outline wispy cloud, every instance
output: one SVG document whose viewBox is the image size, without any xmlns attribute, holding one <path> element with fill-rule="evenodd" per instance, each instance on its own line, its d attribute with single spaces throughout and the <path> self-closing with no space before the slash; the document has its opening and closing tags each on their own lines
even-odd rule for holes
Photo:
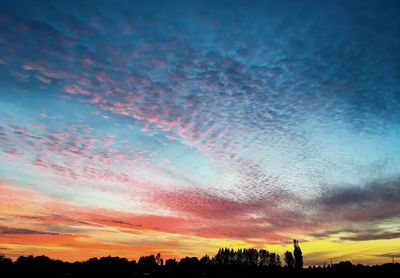
<svg viewBox="0 0 400 278">
<path fill-rule="evenodd" d="M 57 235 L 57 233 L 51 233 L 42 231 L 38 231 L 34 230 L 17 228 L 7 227 L 0 226 L 0 234 L 4 234 L 17 235 L 21 234 L 24 235 L 46 234 L 51 235 Z"/>
</svg>

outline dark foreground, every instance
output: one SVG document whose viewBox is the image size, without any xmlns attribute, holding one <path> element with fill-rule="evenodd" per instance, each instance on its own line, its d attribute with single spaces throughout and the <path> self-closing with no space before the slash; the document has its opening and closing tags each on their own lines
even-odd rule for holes
<svg viewBox="0 0 400 278">
<path fill-rule="evenodd" d="M 164 265 L 163 261 L 159 264 L 144 260 L 137 262 L 128 260 L 123 258 L 113 257 L 93 258 L 83 262 L 79 262 L 71 263 L 58 260 L 53 260 L 45 256 L 40 256 L 36 257 L 31 256 L 27 257 L 21 257 L 14 261 L 4 257 L 0 258 L 0 277 L 5 278 L 10 277 L 111 277 L 115 278 L 120 277 L 383 277 L 400 277 L 400 263 L 391 263 L 373 266 L 354 265 L 349 262 L 342 262 L 325 267 L 312 267 L 301 269 L 292 269 L 287 267 L 275 266 L 255 266 L 237 265 L 219 264 L 212 261 L 203 261 L 193 258 L 186 258 L 177 263 L 175 260 L 168 260 Z"/>
</svg>

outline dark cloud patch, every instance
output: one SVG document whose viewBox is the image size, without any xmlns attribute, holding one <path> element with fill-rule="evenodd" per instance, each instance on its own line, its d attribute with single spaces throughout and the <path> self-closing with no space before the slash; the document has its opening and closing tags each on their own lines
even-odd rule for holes
<svg viewBox="0 0 400 278">
<path fill-rule="evenodd" d="M 400 232 L 396 231 L 387 231 L 387 229 L 377 226 L 370 227 L 366 228 L 363 225 L 358 228 L 344 228 L 332 230 L 327 230 L 320 232 L 313 233 L 309 234 L 309 235 L 319 239 L 325 239 L 330 237 L 339 238 L 340 240 L 361 241 L 387 239 L 400 238 Z M 346 233 L 346 236 L 342 235 Z"/>
<path fill-rule="evenodd" d="M 400 253 L 382 253 L 384 254 L 375 255 L 377 256 L 391 258 L 400 258 Z"/>
<path fill-rule="evenodd" d="M 389 232 L 371 233 L 366 232 L 364 233 L 357 234 L 350 236 L 348 236 L 340 237 L 341 240 L 359 241 L 378 240 L 387 239 L 391 239 L 400 238 L 400 232 Z"/>
<path fill-rule="evenodd" d="M 319 219 L 323 224 L 323 229 L 317 232 L 308 233 L 308 235 L 318 239 L 334 239 L 354 241 L 361 241 L 391 239 L 399 238 L 400 234 L 399 227 L 396 223 L 400 216 L 400 180 L 397 178 L 389 180 L 371 182 L 363 186 L 335 186 L 324 189 L 322 194 L 311 202 L 310 206 L 315 208 L 313 215 L 314 219 Z M 333 229 L 329 229 L 329 227 L 340 227 Z"/>
<path fill-rule="evenodd" d="M 322 215 L 326 216 L 333 220 L 345 220 L 358 222 L 369 221 L 376 221 L 400 217 L 400 178 L 387 181 L 380 181 L 372 182 L 364 186 L 333 187 L 326 189 L 319 198 L 315 200 L 315 202 Z"/>
<path fill-rule="evenodd" d="M 81 220 L 79 219 L 75 219 L 65 215 L 53 214 L 41 214 L 39 215 L 24 215 L 18 216 L 21 218 L 36 221 L 38 221 L 42 223 L 51 224 L 67 224 L 71 226 L 81 226 L 79 225 L 88 226 L 102 227 L 98 225 L 97 224 L 86 221 Z"/>
<path fill-rule="evenodd" d="M 27 229 L 17 228 L 0 226 L 0 234 L 7 235 L 58 235 L 58 233 L 54 233 L 42 231 Z"/>
<path fill-rule="evenodd" d="M 337 234 L 345 232 L 346 233 L 352 233 L 360 231 L 358 229 L 346 228 L 342 229 L 337 229 L 331 230 L 327 229 L 327 230 L 310 233 L 309 235 L 315 237 L 315 238 L 324 239 L 328 237 L 337 235 Z"/>
</svg>

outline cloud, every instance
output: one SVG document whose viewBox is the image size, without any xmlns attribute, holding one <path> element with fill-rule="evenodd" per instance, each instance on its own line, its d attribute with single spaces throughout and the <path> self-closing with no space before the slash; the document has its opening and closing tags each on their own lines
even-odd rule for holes
<svg viewBox="0 0 400 278">
<path fill-rule="evenodd" d="M 0 141 L 4 143 L 0 148 L 9 157 L 9 161 L 16 163 L 25 171 L 29 171 L 32 167 L 40 170 L 45 175 L 59 177 L 61 183 L 76 182 L 76 184 L 86 182 L 96 182 L 99 189 L 108 191 L 110 182 L 118 184 L 121 188 L 114 187 L 113 191 L 125 190 L 134 183 L 139 190 L 140 184 L 145 185 L 150 191 L 151 181 L 126 169 L 138 168 L 152 168 L 156 171 L 160 171 L 145 155 L 147 151 L 136 148 L 121 150 L 122 145 L 115 142 L 114 136 L 109 134 L 102 135 L 96 134 L 94 129 L 86 124 L 80 124 L 65 126 L 53 126 L 34 121 L 23 124 L 14 123 L 5 124 L 0 127 Z M 25 159 L 19 160 L 13 159 L 22 157 Z M 41 120 L 47 121 L 47 117 Z"/>
<path fill-rule="evenodd" d="M 341 237 L 339 238 L 342 240 L 359 241 L 378 240 L 391 239 L 400 238 L 400 232 L 393 232 L 395 233 L 387 232 L 383 232 L 379 233 L 361 233 L 353 236 Z"/>
<path fill-rule="evenodd" d="M 6 207 L 4 223 L 16 219 L 25 223 L 29 223 L 30 227 L 45 229 L 45 233 L 52 234 L 67 234 L 81 236 L 102 230 L 115 229 L 132 233 L 155 231 L 165 233 L 189 235 L 210 238 L 226 238 L 246 240 L 257 242 L 259 238 L 273 242 L 290 240 L 290 233 L 310 231 L 320 224 L 310 219 L 305 215 L 298 211 L 282 208 L 276 203 L 269 201 L 267 197 L 250 202 L 245 202 L 215 195 L 202 191 L 193 192 L 189 191 L 173 192 L 175 193 L 160 190 L 152 196 L 152 202 L 159 208 L 167 209 L 168 215 L 138 214 L 102 208 L 91 208 L 69 200 L 61 200 L 29 190 L 20 189 L 3 184 L 0 194 L 3 200 L 3 206 Z M 42 204 L 40 208 L 28 202 L 34 198 L 37 204 Z"/>
<path fill-rule="evenodd" d="M 286 193 L 271 195 L 266 194 L 249 200 L 234 199 L 228 196 L 220 196 L 209 191 L 199 190 L 185 190 L 163 191 L 154 192 L 152 201 L 159 205 L 190 219 L 194 224 L 189 230 L 201 236 L 238 238 L 247 239 L 263 238 L 271 242 L 289 240 L 290 238 L 289 234 L 296 232 L 305 232 L 319 226 L 320 222 L 316 221 L 296 208 L 288 208 L 283 205 L 283 201 L 288 197 Z"/>
<path fill-rule="evenodd" d="M 24 32 L 18 38 L 12 31 L 5 34 L 4 50 L 19 65 L 9 69 L 22 74 L 43 76 L 50 83 L 37 85 L 29 76 L 25 78 L 34 87 L 46 85 L 50 91 L 78 102 L 88 103 L 112 114 L 129 118 L 132 123 L 143 126 L 146 133 L 160 132 L 166 141 L 171 138 L 196 149 L 203 154 L 237 169 L 242 168 L 241 160 L 253 160 L 271 178 L 281 175 L 287 191 L 296 185 L 289 181 L 310 176 L 311 182 L 302 181 L 302 185 L 316 182 L 325 171 L 337 168 L 347 174 L 331 154 L 324 156 L 313 138 L 315 129 L 334 130 L 339 122 L 344 122 L 354 129 L 382 130 L 374 125 L 389 124 L 398 116 L 397 97 L 384 87 L 397 88 L 393 81 L 393 64 L 386 55 L 397 56 L 395 41 L 384 42 L 387 47 L 383 60 L 387 62 L 371 66 L 373 59 L 361 59 L 357 56 L 370 57 L 379 52 L 381 37 L 374 44 L 362 34 L 371 31 L 368 24 L 357 24 L 364 32 L 357 32 L 350 28 L 338 32 L 337 26 L 317 16 L 323 7 L 308 10 L 308 4 L 290 5 L 289 9 L 277 4 L 273 10 L 261 8 L 264 4 L 257 4 L 246 11 L 235 5 L 222 15 L 217 9 L 207 16 L 198 11 L 206 8 L 200 3 L 198 9 L 187 9 L 183 16 L 207 27 L 207 35 L 197 31 L 197 24 L 184 24 L 177 19 L 156 13 L 159 3 L 154 3 L 146 13 L 141 13 L 143 7 L 122 11 L 113 7 L 115 14 L 106 13 L 111 8 L 104 4 L 92 9 L 81 7 L 74 12 L 44 5 L 32 12 L 27 6 L 20 10 L 11 5 L 9 13 L 2 18 L 4 24 L 21 27 Z M 373 19 L 368 5 L 356 4 L 361 7 L 331 5 L 340 16 L 332 18 L 345 26 L 354 13 L 364 14 L 366 23 Z M 309 158 L 305 167 L 293 167 L 290 174 L 283 174 L 281 168 L 288 163 L 298 164 Z M 310 15 L 303 24 L 304 19 L 291 15 L 290 9 L 299 9 Z M 394 27 L 398 24 L 387 16 L 379 20 L 378 25 Z M 50 42 L 37 44 L 28 38 L 30 33 Z M 386 105 L 375 105 L 381 99 L 392 99 L 393 107 Z M 364 163 L 349 160 L 345 163 L 352 169 Z M 356 61 L 363 65 L 361 75 L 355 74 Z M 250 187 L 257 178 L 251 178 L 242 187 Z M 302 126 L 304 122 L 312 122 L 311 131 Z M 387 79 L 380 78 L 379 72 L 389 72 Z M 391 9 L 382 4 L 381 10 L 390 14 Z M 324 28 L 327 37 L 320 36 L 319 28 Z M 383 91 L 384 97 L 376 99 L 376 92 Z M 252 15 L 258 19 L 245 25 Z M 221 22 L 235 22 L 235 28 Z M 365 118 L 377 118 L 377 121 L 365 122 Z M 292 25 L 302 27 L 294 33 Z M 280 157 L 270 161 L 264 157 Z M 235 21 L 235 17 L 243 19 L 240 23 Z M 261 158 L 254 154 L 258 148 Z M 355 41 L 355 45 L 348 44 L 348 40 Z M 312 157 L 318 152 L 322 158 Z M 33 49 L 36 55 L 28 55 Z M 25 17 L 30 13 L 34 19 Z M 243 183 L 247 176 L 243 173 Z M 342 74 L 345 68 L 348 74 Z"/>
<path fill-rule="evenodd" d="M 400 253 L 386 253 L 377 255 L 378 256 L 390 258 L 400 258 Z"/>
<path fill-rule="evenodd" d="M 0 226 L 0 234 L 15 235 L 38 235 L 42 234 L 53 235 L 59 235 L 56 233 L 52 233 L 41 231 L 27 229 L 8 227 Z"/>
<path fill-rule="evenodd" d="M 400 213 L 399 200 L 400 202 L 400 183 L 398 178 L 389 179 L 370 182 L 364 185 L 356 186 L 339 186 L 325 187 L 319 196 L 308 201 L 307 207 L 314 207 L 312 218 L 322 223 L 314 230 L 307 234 L 315 239 L 343 241 L 363 241 L 392 239 L 396 239 L 400 237 L 398 226 L 397 224 Z"/>
<path fill-rule="evenodd" d="M 377 221 L 396 218 L 400 215 L 400 182 L 399 177 L 391 180 L 370 182 L 364 186 L 336 187 L 326 189 L 315 201 L 320 210 L 322 216 L 324 215 L 334 221 L 351 221 L 358 222 Z"/>
</svg>

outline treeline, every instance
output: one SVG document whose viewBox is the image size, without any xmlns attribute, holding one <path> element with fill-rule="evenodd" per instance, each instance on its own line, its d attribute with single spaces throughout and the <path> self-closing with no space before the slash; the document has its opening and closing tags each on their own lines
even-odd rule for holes
<svg viewBox="0 0 400 278">
<path fill-rule="evenodd" d="M 388 264 L 377 266 L 354 265 L 349 262 L 343 262 L 323 267 L 314 267 L 302 268 L 303 260 L 302 253 L 297 241 L 294 241 L 294 253 L 287 251 L 285 255 L 285 263 L 282 267 L 279 255 L 260 249 L 243 249 L 235 250 L 227 248 L 222 248 L 211 258 L 206 255 L 199 259 L 195 257 L 186 257 L 179 260 L 171 259 L 164 260 L 160 254 L 140 257 L 138 261 L 117 257 L 92 258 L 86 261 L 70 263 L 51 259 L 46 256 L 21 256 L 14 261 L 9 258 L 0 255 L 0 277 L 110 277 L 238 277 L 332 277 L 340 274 L 361 275 L 365 276 L 372 275 L 387 275 L 400 274 L 400 264 Z"/>
<path fill-rule="evenodd" d="M 241 249 L 235 250 L 227 248 L 222 248 L 224 249 L 219 249 L 218 253 L 213 257 L 212 263 L 220 265 L 239 265 L 243 266 L 264 267 L 280 267 L 281 265 L 280 259 L 279 255 L 267 251 L 262 249 L 258 250 L 254 248 L 246 249 Z"/>
<path fill-rule="evenodd" d="M 282 266 L 278 255 L 262 249 L 259 250 L 254 248 L 233 250 L 228 248 L 220 248 L 216 255 L 210 258 L 207 254 L 199 259 L 196 257 L 186 257 L 179 260 L 173 259 L 168 259 L 164 261 L 160 254 L 140 257 L 138 261 L 117 257 L 113 257 L 91 258 L 86 261 L 70 263 L 59 260 L 53 260 L 46 256 L 21 256 L 14 261 L 4 256 L 0 256 L 0 277 L 26 277 L 30 276 L 39 277 L 90 277 L 94 276 L 99 277 L 142 277 L 168 277 L 185 276 L 190 275 L 191 277 L 202 276 L 212 277 L 216 275 L 221 276 L 227 275 L 234 276 L 239 273 L 244 274 L 258 275 L 267 271 L 275 271 Z"/>
</svg>

